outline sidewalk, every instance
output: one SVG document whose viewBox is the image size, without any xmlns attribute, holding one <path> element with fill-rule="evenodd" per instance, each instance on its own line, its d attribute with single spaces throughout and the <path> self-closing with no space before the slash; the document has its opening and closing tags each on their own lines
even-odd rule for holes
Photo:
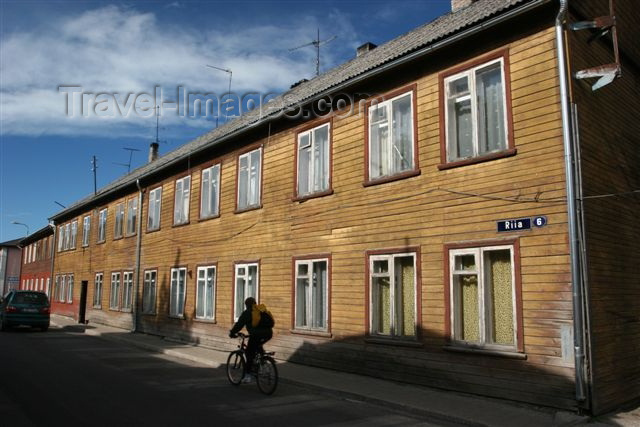
<svg viewBox="0 0 640 427">
<path fill-rule="evenodd" d="M 464 425 L 487 426 L 513 426 L 524 427 L 588 425 L 593 426 L 640 426 L 640 408 L 631 411 L 612 414 L 595 420 L 569 412 L 537 407 L 494 399 L 471 396 L 463 394 L 398 383 L 360 375 L 351 374 L 286 362 L 279 362 L 278 367 L 281 382 L 296 384 L 348 398 L 358 399 L 422 415 L 434 422 L 442 421 Z M 167 340 L 157 336 L 137 333 L 94 323 L 87 327 L 78 324 L 72 319 L 57 315 L 51 315 L 51 326 L 66 327 L 75 327 L 87 334 L 121 342 L 154 352 L 189 360 L 214 368 L 224 366 L 228 353 L 198 346 Z"/>
</svg>

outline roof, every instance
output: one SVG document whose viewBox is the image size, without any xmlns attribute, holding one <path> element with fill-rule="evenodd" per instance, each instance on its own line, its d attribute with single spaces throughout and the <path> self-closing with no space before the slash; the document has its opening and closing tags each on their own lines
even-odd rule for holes
<svg viewBox="0 0 640 427">
<path fill-rule="evenodd" d="M 29 244 L 37 241 L 48 236 L 53 235 L 53 228 L 48 225 L 32 233 L 28 236 L 20 240 L 20 245 L 23 247 Z"/>
<path fill-rule="evenodd" d="M 85 205 L 96 202 L 121 189 L 135 184 L 137 180 L 170 166 L 201 150 L 212 147 L 244 132 L 275 119 L 289 108 L 309 102 L 320 96 L 325 95 L 377 70 L 422 50 L 474 27 L 519 6 L 534 7 L 546 3 L 552 0 L 479 0 L 468 6 L 446 14 L 339 66 L 291 89 L 269 102 L 261 108 L 257 108 L 189 142 L 152 162 L 148 163 L 104 187 L 95 194 L 77 202 L 51 217 L 55 220 L 66 217 Z"/>
<path fill-rule="evenodd" d="M 20 243 L 22 239 L 15 239 L 13 240 L 12 240 L 0 243 L 0 247 L 20 247 Z"/>
</svg>

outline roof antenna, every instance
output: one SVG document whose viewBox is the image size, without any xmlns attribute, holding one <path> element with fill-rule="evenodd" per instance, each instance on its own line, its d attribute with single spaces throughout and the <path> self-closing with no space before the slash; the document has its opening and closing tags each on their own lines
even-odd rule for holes
<svg viewBox="0 0 640 427">
<path fill-rule="evenodd" d="M 223 105 L 232 102 L 231 95 L 231 88 L 232 74 L 233 74 L 231 69 L 227 69 L 207 64 L 206 66 L 213 69 L 219 70 L 225 72 L 229 74 L 229 75 L 228 99 L 221 103 Z M 227 112 L 234 108 L 231 106 L 229 106 L 225 108 L 225 123 L 228 119 Z M 216 129 L 218 126 L 218 117 L 216 117 Z"/>
<path fill-rule="evenodd" d="M 291 52 L 301 48 L 309 46 L 314 46 L 316 49 L 316 76 L 320 75 L 319 74 L 320 64 L 320 46 L 324 45 L 332 41 L 338 37 L 335 35 L 325 40 L 320 41 L 320 32 L 318 27 L 317 38 L 311 42 L 289 49 L 290 53 Z"/>
<path fill-rule="evenodd" d="M 123 148 L 124 150 L 128 150 L 130 152 L 130 156 L 129 161 L 127 164 L 122 163 L 118 163 L 114 162 L 113 163 L 118 165 L 125 166 L 128 168 L 128 173 L 130 173 L 130 170 L 132 162 L 132 156 L 134 151 L 140 151 L 139 149 L 124 147 Z M 157 140 L 157 135 L 156 138 Z"/>
</svg>

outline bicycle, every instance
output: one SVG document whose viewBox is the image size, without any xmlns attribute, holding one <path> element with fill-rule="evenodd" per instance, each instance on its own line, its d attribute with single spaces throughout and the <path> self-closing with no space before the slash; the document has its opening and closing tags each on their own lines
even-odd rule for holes
<svg viewBox="0 0 640 427">
<path fill-rule="evenodd" d="M 276 389 L 278 382 L 278 374 L 275 361 L 272 357 L 276 352 L 267 352 L 261 347 L 259 352 L 255 355 L 252 372 L 256 374 L 256 382 L 258 387 L 261 392 L 267 395 L 273 394 Z M 236 334 L 240 340 L 237 350 L 232 351 L 229 355 L 227 361 L 227 376 L 232 385 L 239 385 L 244 377 L 250 373 L 246 373 L 246 351 L 247 345 L 245 341 L 250 337 L 242 333 Z"/>
</svg>

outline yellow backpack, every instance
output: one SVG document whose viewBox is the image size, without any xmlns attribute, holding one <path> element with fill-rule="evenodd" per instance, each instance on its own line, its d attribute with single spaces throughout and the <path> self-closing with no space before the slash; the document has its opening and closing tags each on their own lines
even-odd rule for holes
<svg viewBox="0 0 640 427">
<path fill-rule="evenodd" d="M 272 328 L 275 323 L 273 316 L 264 304 L 257 304 L 252 307 L 252 327 Z"/>
</svg>

